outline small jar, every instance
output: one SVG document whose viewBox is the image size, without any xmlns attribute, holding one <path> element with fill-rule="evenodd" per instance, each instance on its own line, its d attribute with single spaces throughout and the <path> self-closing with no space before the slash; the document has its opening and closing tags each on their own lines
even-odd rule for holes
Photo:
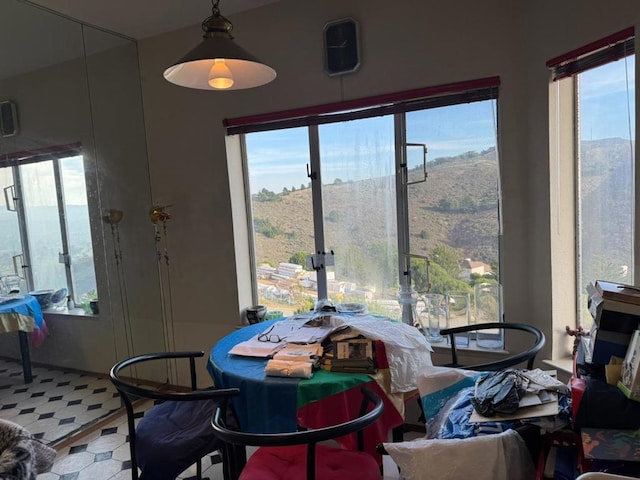
<svg viewBox="0 0 640 480">
<path fill-rule="evenodd" d="M 68 296 L 67 299 L 67 308 L 69 311 L 74 309 L 75 308 L 75 304 L 71 296 Z"/>
</svg>

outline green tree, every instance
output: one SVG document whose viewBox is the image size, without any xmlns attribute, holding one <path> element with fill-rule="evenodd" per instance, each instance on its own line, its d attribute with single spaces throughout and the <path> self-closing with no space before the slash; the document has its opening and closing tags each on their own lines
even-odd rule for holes
<svg viewBox="0 0 640 480">
<path fill-rule="evenodd" d="M 308 254 L 305 252 L 300 251 L 295 253 L 289 258 L 289 263 L 293 263 L 295 264 L 302 265 L 306 270 L 306 259 Z"/>
<path fill-rule="evenodd" d="M 283 233 L 282 229 L 276 226 L 272 225 L 269 219 L 257 218 L 254 221 L 254 232 L 260 233 L 269 238 L 273 238 Z"/>
<path fill-rule="evenodd" d="M 335 210 L 333 210 L 326 216 L 326 220 L 332 222 L 336 223 L 341 221 L 343 217 L 343 215 L 339 212 Z"/>
<path fill-rule="evenodd" d="M 280 201 L 283 199 L 278 195 L 273 192 L 264 188 L 258 193 L 253 196 L 254 200 L 259 202 Z"/>
<path fill-rule="evenodd" d="M 458 279 L 460 275 L 461 271 L 459 260 L 460 260 L 460 254 L 454 249 L 448 245 L 439 242 L 432 250 L 429 256 L 432 263 L 436 263 L 440 266 L 453 278 Z"/>
<path fill-rule="evenodd" d="M 469 284 L 462 280 L 453 277 L 443 268 L 439 264 L 431 262 L 429 272 L 429 279 L 431 283 L 431 287 L 430 292 L 444 294 L 454 291 L 470 291 Z"/>
</svg>

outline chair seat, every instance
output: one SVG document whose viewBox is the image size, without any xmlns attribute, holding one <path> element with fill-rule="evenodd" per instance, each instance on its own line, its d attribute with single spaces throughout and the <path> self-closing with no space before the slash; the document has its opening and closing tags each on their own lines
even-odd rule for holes
<svg viewBox="0 0 640 480">
<path fill-rule="evenodd" d="M 295 445 L 284 447 L 261 447 L 250 457 L 240 476 L 240 480 L 306 480 L 306 445 Z M 320 480 L 356 479 L 361 480 L 380 480 L 380 469 L 375 459 L 367 453 L 337 448 L 324 445 L 316 445 L 316 478 Z"/>
<path fill-rule="evenodd" d="M 211 415 L 216 406 L 216 401 L 211 399 L 195 401 L 167 401 L 157 405 L 148 411 L 140 421 L 136 429 L 136 454 L 138 458 L 138 465 L 142 471 L 142 478 L 152 480 L 173 480 L 183 471 L 205 455 L 222 447 L 222 443 L 216 436 L 210 424 Z"/>
</svg>

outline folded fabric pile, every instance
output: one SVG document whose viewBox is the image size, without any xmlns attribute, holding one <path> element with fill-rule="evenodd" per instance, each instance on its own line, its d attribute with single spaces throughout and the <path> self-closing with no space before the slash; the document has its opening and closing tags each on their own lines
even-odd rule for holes
<svg viewBox="0 0 640 480">
<path fill-rule="evenodd" d="M 265 374 L 268 376 L 292 377 L 303 378 L 311 378 L 313 371 L 313 364 L 303 360 L 284 360 L 272 359 L 267 362 L 265 369 Z"/>
<path fill-rule="evenodd" d="M 276 353 L 273 358 L 268 361 L 265 370 L 265 375 L 271 376 L 310 378 L 313 374 L 313 370 L 323 353 L 323 347 L 319 344 L 300 345 L 298 344 L 288 344 Z"/>
</svg>

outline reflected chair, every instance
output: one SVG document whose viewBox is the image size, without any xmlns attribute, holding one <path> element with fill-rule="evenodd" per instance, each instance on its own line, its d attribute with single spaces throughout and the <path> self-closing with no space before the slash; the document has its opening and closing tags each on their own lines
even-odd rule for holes
<svg viewBox="0 0 640 480">
<path fill-rule="evenodd" d="M 526 369 L 532 369 L 536 356 L 545 345 L 545 335 L 537 328 L 530 325 L 518 323 L 496 322 L 490 323 L 483 323 L 450 328 L 441 330 L 441 335 L 445 336 L 449 335 L 449 341 L 451 348 L 452 362 L 443 366 L 462 368 L 467 370 L 482 371 L 495 371 L 510 367 L 514 367 L 522 363 L 526 362 Z M 530 347 L 521 352 L 515 353 L 499 360 L 480 364 L 468 365 L 461 365 L 458 361 L 458 353 L 456 347 L 455 336 L 462 333 L 467 334 L 481 330 L 494 330 L 492 329 L 505 330 L 515 330 L 524 332 L 532 335 L 532 343 Z"/>
<path fill-rule="evenodd" d="M 347 450 L 329 445 L 319 443 L 357 432 L 359 450 L 363 448 L 364 439 L 363 430 L 377 420 L 383 412 L 383 403 L 381 398 L 370 390 L 362 388 L 363 398 L 358 417 L 346 422 L 322 428 L 305 430 L 287 433 L 267 434 L 246 433 L 228 428 L 225 421 L 226 400 L 222 401 L 215 411 L 211 423 L 217 435 L 228 443 L 244 446 L 248 445 L 260 447 L 251 455 L 240 475 L 240 480 L 315 480 L 332 480 L 354 478 L 361 480 L 381 480 L 380 468 L 376 459 L 371 455 L 362 451 Z"/>
<path fill-rule="evenodd" d="M 110 372 L 110 378 L 118 391 L 126 408 L 131 460 L 132 480 L 173 480 L 186 469 L 195 464 L 198 480 L 202 478 L 202 457 L 217 450 L 221 454 L 225 480 L 232 480 L 235 476 L 236 461 L 244 463 L 244 452 L 219 440 L 211 427 L 210 419 L 219 401 L 229 395 L 238 393 L 238 389 L 197 389 L 195 359 L 204 356 L 204 351 L 186 351 L 144 354 L 126 359 L 114 365 Z M 190 370 L 190 389 L 170 388 L 164 385 L 160 388 L 147 387 L 134 380 L 124 379 L 121 372 L 126 368 L 146 362 L 183 362 L 188 360 Z M 137 414 L 134 407 L 142 399 L 151 399 L 156 404 L 144 414 L 136 427 Z M 142 471 L 139 477 L 138 468 Z"/>
</svg>

